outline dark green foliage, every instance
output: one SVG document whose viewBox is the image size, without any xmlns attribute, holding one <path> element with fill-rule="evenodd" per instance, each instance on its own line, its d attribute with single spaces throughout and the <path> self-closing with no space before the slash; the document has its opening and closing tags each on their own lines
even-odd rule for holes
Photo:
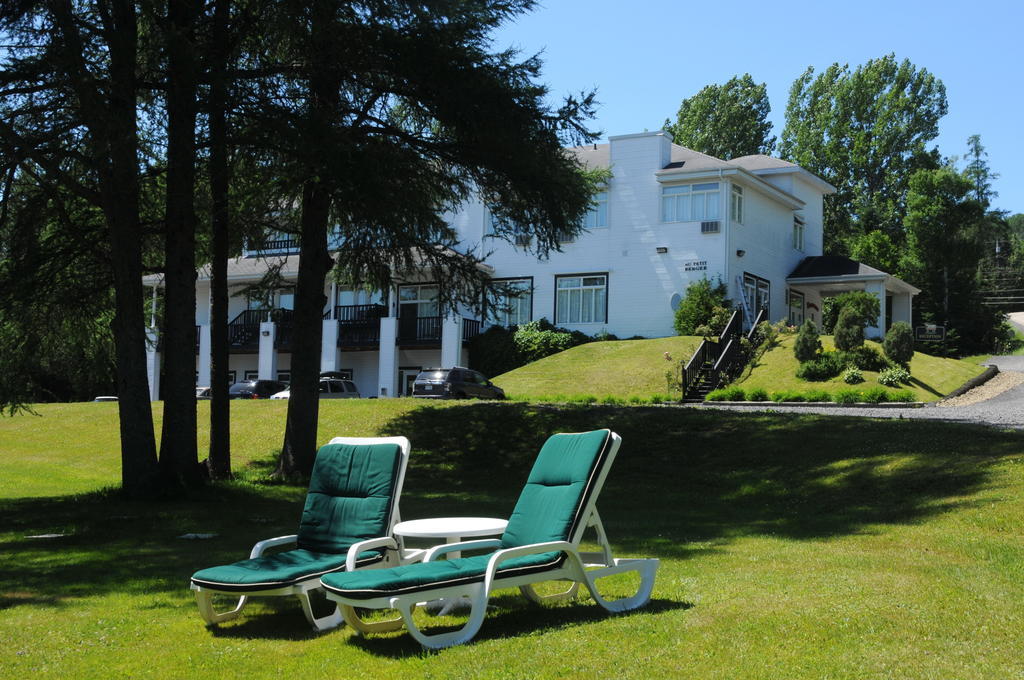
<svg viewBox="0 0 1024 680">
<path fill-rule="evenodd" d="M 864 340 L 863 327 L 858 321 L 855 310 L 845 307 L 840 311 L 834 332 L 834 343 L 837 349 L 841 351 L 850 351 L 863 345 Z"/>
<path fill-rule="evenodd" d="M 850 390 L 841 390 L 834 393 L 833 397 L 836 403 L 843 404 L 854 404 L 862 401 L 862 396 L 860 392 L 861 391 L 849 389 Z"/>
<path fill-rule="evenodd" d="M 575 346 L 591 341 L 590 337 L 578 331 L 571 331 L 553 326 L 547 319 L 542 319 L 521 325 L 516 330 L 514 336 L 514 342 L 525 363 L 528 363 Z"/>
<path fill-rule="evenodd" d="M 744 401 L 746 397 L 744 390 L 737 386 L 733 386 L 712 391 L 706 397 L 706 401 Z"/>
<path fill-rule="evenodd" d="M 770 107 L 765 84 L 756 85 L 749 73 L 742 76 L 735 76 L 723 85 L 708 85 L 695 95 L 682 101 L 674 125 L 666 121 L 665 129 L 672 133 L 675 143 L 726 160 L 748 155 L 773 153 L 776 139 L 771 133 L 772 125 L 768 118 Z"/>
<path fill-rule="evenodd" d="M 756 388 L 747 393 L 747 400 L 757 402 L 763 402 L 768 400 L 769 398 L 768 394 L 766 390 L 762 388 Z"/>
<path fill-rule="evenodd" d="M 855 322 L 863 328 L 876 323 L 880 315 L 880 301 L 875 295 L 862 291 L 851 291 L 835 296 L 835 303 L 839 308 L 837 316 L 844 309 L 849 308 Z"/>
<path fill-rule="evenodd" d="M 944 84 L 931 73 L 891 54 L 851 69 L 836 62 L 817 75 L 811 67 L 795 81 L 790 91 L 780 148 L 781 156 L 820 176 L 838 189 L 835 194 L 825 198 L 825 253 L 849 254 L 858 237 L 880 228 L 899 242 L 910 176 L 918 169 L 938 167 L 938 150 L 927 146 L 938 134 L 938 121 L 948 112 Z"/>
<path fill-rule="evenodd" d="M 501 326 L 492 326 L 469 342 L 470 366 L 491 378 L 537 360 L 575 346 L 595 340 L 580 331 L 571 331 L 553 326 L 546 318 L 508 329 Z M 609 334 L 604 336 L 604 340 L 611 340 L 615 337 Z"/>
<path fill-rule="evenodd" d="M 861 395 L 862 401 L 869 403 L 886 403 L 889 399 L 889 391 L 882 387 L 873 387 L 864 391 Z"/>
<path fill-rule="evenodd" d="M 822 390 L 811 390 L 803 394 L 806 402 L 830 402 L 833 400 L 831 395 L 828 391 Z"/>
<path fill-rule="evenodd" d="M 911 327 L 905 322 L 895 322 L 887 332 L 883 344 L 883 348 L 887 357 L 894 362 L 903 366 L 909 365 L 914 353 L 914 339 Z"/>
<path fill-rule="evenodd" d="M 810 381 L 821 381 L 828 380 L 840 374 L 844 367 L 844 363 L 842 358 L 839 353 L 831 352 L 822 354 L 813 360 L 802 362 L 797 370 L 796 375 L 799 379 Z"/>
<path fill-rule="evenodd" d="M 813 360 L 822 349 L 816 325 L 808 318 L 800 327 L 794 343 L 794 352 L 796 359 L 802 363 Z"/>
<path fill-rule="evenodd" d="M 681 301 L 675 312 L 674 327 L 678 335 L 697 335 L 699 327 L 707 324 L 713 320 L 716 308 L 730 308 L 731 304 L 727 298 L 727 287 L 721 280 L 714 284 L 705 277 L 690 284 L 687 289 L 685 298 Z"/>
<path fill-rule="evenodd" d="M 807 401 L 803 393 L 792 391 L 780 391 L 772 393 L 771 397 L 772 401 L 779 403 L 784 402 L 803 402 Z"/>
<path fill-rule="evenodd" d="M 851 365 L 863 371 L 880 371 L 886 368 L 890 365 L 884 356 L 875 348 L 866 345 L 862 345 L 851 350 L 839 353 L 844 365 Z"/>
</svg>

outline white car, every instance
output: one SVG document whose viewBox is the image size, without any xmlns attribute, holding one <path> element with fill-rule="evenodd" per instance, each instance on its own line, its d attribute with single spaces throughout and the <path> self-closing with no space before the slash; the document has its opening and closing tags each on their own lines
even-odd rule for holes
<svg viewBox="0 0 1024 680">
<path fill-rule="evenodd" d="M 351 380 L 347 380 L 328 378 L 321 378 L 319 384 L 320 398 L 336 399 L 339 398 L 361 398 L 356 386 Z M 288 399 L 290 396 L 290 389 L 286 389 L 271 396 L 270 399 Z"/>
</svg>

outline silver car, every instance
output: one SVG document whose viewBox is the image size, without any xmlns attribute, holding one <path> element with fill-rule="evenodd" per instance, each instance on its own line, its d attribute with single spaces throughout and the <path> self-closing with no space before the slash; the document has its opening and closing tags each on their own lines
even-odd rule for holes
<svg viewBox="0 0 1024 680">
<path fill-rule="evenodd" d="M 347 380 L 331 378 L 321 378 L 319 384 L 320 398 L 334 399 L 345 398 L 361 398 L 356 386 L 351 380 Z M 288 399 L 290 396 L 290 388 L 270 396 L 271 399 Z"/>
</svg>

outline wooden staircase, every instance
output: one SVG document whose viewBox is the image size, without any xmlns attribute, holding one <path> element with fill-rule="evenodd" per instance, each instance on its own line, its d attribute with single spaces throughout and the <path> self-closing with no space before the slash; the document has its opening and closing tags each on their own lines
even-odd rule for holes
<svg viewBox="0 0 1024 680">
<path fill-rule="evenodd" d="M 703 402 L 709 392 L 717 389 L 734 376 L 736 369 L 742 366 L 746 359 L 741 347 L 743 311 L 738 309 L 734 311 L 729 321 L 715 343 L 708 340 L 702 341 L 684 369 L 682 383 L 683 390 L 682 401 L 686 403 Z M 747 335 L 748 339 L 753 340 L 756 328 L 764 319 L 764 310 L 760 309 Z"/>
</svg>

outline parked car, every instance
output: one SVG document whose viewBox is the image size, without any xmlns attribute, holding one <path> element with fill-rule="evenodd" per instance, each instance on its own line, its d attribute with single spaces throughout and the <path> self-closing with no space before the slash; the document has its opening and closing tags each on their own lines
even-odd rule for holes
<svg viewBox="0 0 1024 680">
<path fill-rule="evenodd" d="M 351 398 L 361 398 L 356 385 L 350 380 L 346 380 L 331 378 L 321 378 L 319 383 L 320 395 L 320 399 Z M 286 389 L 282 391 L 272 395 L 270 399 L 288 399 L 290 396 L 290 389 Z"/>
<path fill-rule="evenodd" d="M 495 385 L 482 374 L 477 371 L 462 367 L 454 367 L 449 369 L 437 368 L 424 369 L 417 375 L 413 384 L 412 396 L 422 398 L 464 398 L 505 399 L 505 393 L 501 388 Z"/>
<path fill-rule="evenodd" d="M 212 389 L 209 387 L 196 387 L 196 400 L 210 400 L 212 396 Z"/>
<path fill-rule="evenodd" d="M 258 380 L 252 379 L 234 383 L 229 389 L 229 399 L 264 399 L 287 388 L 286 384 L 282 382 L 273 380 Z"/>
</svg>

